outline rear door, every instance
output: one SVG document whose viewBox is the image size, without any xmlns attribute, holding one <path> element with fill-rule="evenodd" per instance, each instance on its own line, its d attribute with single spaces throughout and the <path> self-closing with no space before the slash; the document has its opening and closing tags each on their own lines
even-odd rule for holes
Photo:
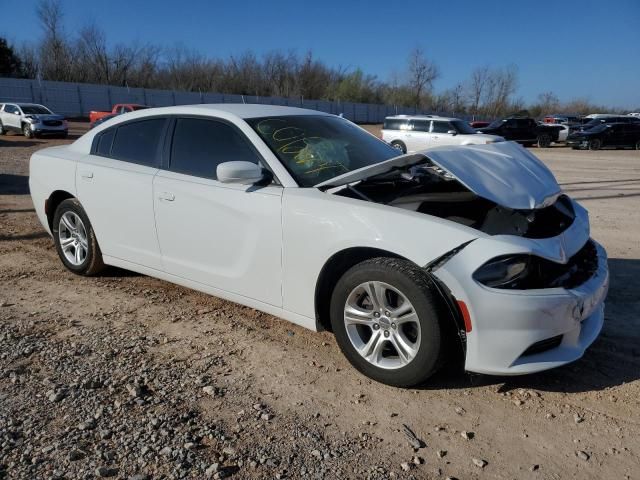
<svg viewBox="0 0 640 480">
<path fill-rule="evenodd" d="M 282 187 L 276 184 L 257 186 L 222 183 L 217 180 L 216 169 L 221 162 L 242 160 L 261 164 L 263 160 L 243 133 L 236 127 L 226 122 L 209 118 L 187 117 L 175 119 L 171 143 L 167 146 L 169 161 L 154 179 L 154 195 L 156 222 L 164 268 L 168 273 L 227 292 L 276 306 L 282 306 L 282 263 L 281 259 L 282 239 L 281 211 Z"/>
<path fill-rule="evenodd" d="M 85 209 L 94 229 L 103 254 L 158 270 L 163 269 L 155 227 L 153 199 L 153 177 L 159 170 L 162 142 L 168 122 L 167 118 L 157 117 L 117 125 L 100 133 L 95 138 L 91 153 L 76 168 L 76 185 L 79 199 Z"/>
</svg>

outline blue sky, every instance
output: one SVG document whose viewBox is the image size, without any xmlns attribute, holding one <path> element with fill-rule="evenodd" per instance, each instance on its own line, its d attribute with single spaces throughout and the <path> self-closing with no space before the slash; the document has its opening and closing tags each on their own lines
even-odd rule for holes
<svg viewBox="0 0 640 480">
<path fill-rule="evenodd" d="M 403 74 L 407 53 L 418 45 L 439 65 L 442 75 L 435 85 L 439 91 L 467 79 L 472 69 L 481 65 L 502 66 L 515 63 L 519 70 L 518 95 L 529 101 L 544 91 L 554 91 L 561 99 L 586 98 L 594 102 L 632 109 L 640 108 L 640 0 L 539 0 L 535 1 L 457 0 L 452 2 L 404 1 L 288 1 L 222 1 L 64 0 L 66 31 L 70 34 L 88 22 L 94 22 L 104 29 L 110 42 L 147 42 L 168 47 L 179 43 L 208 55 L 224 57 L 250 50 L 260 53 L 275 49 L 293 49 L 302 54 L 310 48 L 317 57 L 331 65 L 352 68 L 358 67 L 387 81 L 393 72 Z M 35 1 L 0 0 L 0 10 L 5 21 L 0 22 L 0 34 L 15 43 L 39 39 L 40 29 L 35 13 Z"/>
</svg>

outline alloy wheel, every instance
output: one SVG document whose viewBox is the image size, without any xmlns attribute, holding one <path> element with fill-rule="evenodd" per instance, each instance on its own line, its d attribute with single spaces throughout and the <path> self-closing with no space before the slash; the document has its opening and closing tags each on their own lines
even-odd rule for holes
<svg viewBox="0 0 640 480">
<path fill-rule="evenodd" d="M 353 289 L 347 298 L 344 309 L 344 319 L 347 335 L 352 345 L 361 356 L 374 366 L 385 369 L 396 369 L 404 367 L 414 359 L 420 347 L 421 333 L 417 312 L 406 296 L 394 287 L 384 282 L 370 281 L 359 285 Z"/>
<path fill-rule="evenodd" d="M 86 259 L 88 252 L 88 245 L 86 228 L 80 217 L 75 213 L 71 211 L 67 211 L 62 215 L 60 219 L 58 232 L 60 247 L 68 262 L 75 266 L 81 266 Z"/>
</svg>

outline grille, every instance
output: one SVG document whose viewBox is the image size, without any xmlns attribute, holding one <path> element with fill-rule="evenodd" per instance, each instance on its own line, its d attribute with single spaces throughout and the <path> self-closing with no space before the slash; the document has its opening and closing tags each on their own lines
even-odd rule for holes
<svg viewBox="0 0 640 480">
<path fill-rule="evenodd" d="M 58 120 L 44 120 L 43 123 L 46 126 L 60 126 L 62 125 L 62 121 Z"/>
</svg>

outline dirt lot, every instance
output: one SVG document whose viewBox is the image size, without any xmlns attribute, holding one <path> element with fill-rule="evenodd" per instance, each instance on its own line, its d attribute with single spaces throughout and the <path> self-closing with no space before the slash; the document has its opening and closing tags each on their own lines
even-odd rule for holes
<svg viewBox="0 0 640 480">
<path fill-rule="evenodd" d="M 65 140 L 29 140 L 11 134 L 0 139 L 0 478 L 186 478 L 309 478 L 612 479 L 640 478 L 640 198 L 640 151 L 577 152 L 561 147 L 533 151 L 553 169 L 564 189 L 590 209 L 593 235 L 608 248 L 612 276 L 604 332 L 580 362 L 554 371 L 525 377 L 501 378 L 465 374 L 452 367 L 421 389 L 402 390 L 372 383 L 349 367 L 329 333 L 315 334 L 264 314 L 154 279 L 114 269 L 97 278 L 78 278 L 62 268 L 50 239 L 38 224 L 28 193 L 28 158 L 34 151 Z M 401 428 L 406 423 L 424 443 L 417 451 L 410 446 Z M 71 125 L 75 136 L 83 125 Z"/>
</svg>

